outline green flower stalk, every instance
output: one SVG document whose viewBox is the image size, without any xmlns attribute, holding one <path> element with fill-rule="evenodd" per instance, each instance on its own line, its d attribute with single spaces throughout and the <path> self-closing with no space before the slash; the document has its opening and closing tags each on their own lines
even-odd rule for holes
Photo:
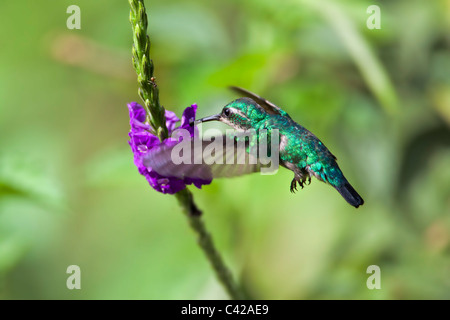
<svg viewBox="0 0 450 320">
<path fill-rule="evenodd" d="M 143 1 L 133 1 L 129 1 L 131 7 L 130 14 L 130 21 L 132 25 L 133 33 L 132 61 L 138 77 L 138 82 L 140 86 L 138 93 L 144 103 L 147 113 L 149 123 L 157 134 L 161 141 L 168 137 L 168 131 L 165 122 L 165 111 L 159 102 L 159 91 L 153 74 L 154 70 L 153 62 L 150 58 L 150 39 L 147 32 L 148 21 Z"/>
<path fill-rule="evenodd" d="M 129 0 L 131 8 L 130 15 L 130 20 L 133 32 L 133 42 L 132 55 L 133 65 L 137 73 L 139 86 L 139 95 L 143 101 L 146 114 L 147 122 L 161 142 L 169 137 L 169 131 L 166 124 L 166 112 L 159 100 L 159 92 L 154 75 L 154 66 L 150 56 L 150 39 L 147 33 L 148 20 L 143 0 Z M 211 236 L 207 230 L 201 217 L 201 212 L 195 204 L 192 193 L 186 188 L 174 194 L 187 218 L 190 226 L 194 231 L 197 237 L 198 246 L 202 249 L 221 283 L 232 299 L 243 299 L 244 297 L 234 280 L 230 271 L 225 264 L 220 254 L 215 247 Z"/>
</svg>

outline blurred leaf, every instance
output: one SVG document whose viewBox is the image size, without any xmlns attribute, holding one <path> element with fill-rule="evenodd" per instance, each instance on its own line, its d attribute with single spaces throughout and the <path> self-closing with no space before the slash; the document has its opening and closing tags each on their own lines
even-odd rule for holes
<svg viewBox="0 0 450 320">
<path fill-rule="evenodd" d="M 117 147 L 117 146 L 101 150 L 90 159 L 89 159 L 85 166 L 85 177 L 87 185 L 92 186 L 101 187 L 122 186 L 133 185 L 140 180 L 145 181 L 145 178 L 138 173 L 138 171 L 133 162 L 133 155 L 129 146 Z"/>
<path fill-rule="evenodd" d="M 148 10 L 149 20 L 149 33 L 151 37 L 153 45 L 158 44 L 154 49 L 154 56 L 158 56 L 161 53 L 165 59 L 172 63 L 185 60 L 187 56 L 193 56 L 197 54 L 205 55 L 212 49 L 218 53 L 226 49 L 229 43 L 227 34 L 220 23 L 220 20 L 216 18 L 217 12 L 212 11 L 206 7 L 195 4 L 190 4 L 181 2 L 176 5 L 153 6 Z M 165 48 L 164 52 L 161 52 L 161 48 Z"/>
<path fill-rule="evenodd" d="M 237 85 L 246 88 L 251 87 L 251 84 L 258 82 L 258 79 L 263 76 L 266 67 L 268 67 L 268 59 L 266 55 L 258 53 L 250 53 L 248 54 L 244 54 L 238 57 L 216 72 L 210 77 L 210 81 L 215 85 L 223 87 L 230 85 Z"/>
<path fill-rule="evenodd" d="M 368 43 L 362 36 L 345 12 L 342 6 L 332 1 L 326 0 L 315 1 L 307 0 L 301 0 L 301 3 L 315 10 L 327 20 L 336 31 L 361 73 L 368 86 L 379 101 L 381 105 L 385 110 L 389 114 L 398 112 L 398 104 L 395 90 L 383 66 Z"/>
<path fill-rule="evenodd" d="M 8 271 L 12 269 L 24 255 L 26 252 L 27 245 L 22 238 L 16 236 L 12 236 L 4 238 L 4 234 L 0 239 L 0 277 L 4 275 Z"/>
<path fill-rule="evenodd" d="M 3 154 L 0 158 L 0 197 L 8 195 L 27 197 L 33 200 L 41 202 L 48 205 L 54 205 L 58 206 L 62 205 L 63 194 L 56 180 L 48 174 L 46 166 L 38 159 L 24 153 L 25 154 Z"/>
</svg>

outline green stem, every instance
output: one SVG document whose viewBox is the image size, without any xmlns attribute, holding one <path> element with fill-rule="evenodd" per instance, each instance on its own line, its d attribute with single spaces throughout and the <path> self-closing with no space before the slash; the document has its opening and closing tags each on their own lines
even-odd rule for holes
<svg viewBox="0 0 450 320">
<path fill-rule="evenodd" d="M 165 111 L 159 101 L 159 92 L 154 75 L 154 66 L 150 56 L 150 39 L 147 34 L 148 21 L 143 0 L 129 0 L 131 8 L 130 15 L 130 20 L 133 31 L 133 49 L 132 47 L 133 64 L 138 77 L 139 89 L 139 95 L 143 101 L 147 114 L 149 123 L 160 139 L 162 141 L 168 137 L 168 130 L 165 123 Z M 211 236 L 207 230 L 201 217 L 201 212 L 195 204 L 192 194 L 187 188 L 175 194 L 175 195 L 187 219 L 190 226 L 196 234 L 199 246 L 202 250 L 215 271 L 217 277 L 232 299 L 244 299 L 243 295 L 234 281 L 231 273 L 225 264 L 220 254 L 215 247 Z"/>
<path fill-rule="evenodd" d="M 165 122 L 165 109 L 160 105 L 159 98 L 159 91 L 155 78 L 153 74 L 154 70 L 154 66 L 150 56 L 150 39 L 147 33 L 147 29 L 148 23 L 144 3 L 143 1 L 128 0 L 131 6 L 130 15 L 130 21 L 132 26 L 133 34 L 132 61 L 138 77 L 139 88 L 138 92 L 144 104 L 148 117 L 148 121 L 157 134 L 161 141 L 168 137 L 168 131 Z"/>
<path fill-rule="evenodd" d="M 230 271 L 225 264 L 220 254 L 215 247 L 210 233 L 208 232 L 198 209 L 193 201 L 192 193 L 189 190 L 185 189 L 175 194 L 188 220 L 189 225 L 194 231 L 197 237 L 197 243 L 203 251 L 214 270 L 218 279 L 232 299 L 237 300 L 245 299 L 245 297 L 235 282 Z"/>
</svg>

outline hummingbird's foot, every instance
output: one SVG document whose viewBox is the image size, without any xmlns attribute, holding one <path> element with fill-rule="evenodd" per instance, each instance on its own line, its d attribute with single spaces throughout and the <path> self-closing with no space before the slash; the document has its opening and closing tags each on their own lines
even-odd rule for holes
<svg viewBox="0 0 450 320">
<path fill-rule="evenodd" d="M 291 183 L 290 187 L 290 191 L 291 193 L 295 193 L 296 190 L 297 192 L 297 187 L 296 183 L 297 183 L 296 179 L 294 178 Z"/>
<path fill-rule="evenodd" d="M 310 185 L 311 183 L 311 176 L 308 176 L 307 180 L 308 178 L 308 182 L 307 185 Z M 305 181 L 306 181 L 306 180 L 305 179 Z"/>
<path fill-rule="evenodd" d="M 294 178 L 291 183 L 290 189 L 291 193 L 295 193 L 295 191 L 298 191 L 297 186 L 297 182 L 303 190 L 304 187 L 304 184 L 305 180 L 296 180 L 296 178 Z"/>
<path fill-rule="evenodd" d="M 297 187 L 297 183 L 299 184 L 302 189 L 303 189 L 305 185 L 309 185 L 311 182 L 311 176 L 305 174 L 299 175 L 295 174 L 294 179 L 292 180 L 290 189 L 291 193 L 295 193 L 295 191 L 298 191 Z"/>
</svg>

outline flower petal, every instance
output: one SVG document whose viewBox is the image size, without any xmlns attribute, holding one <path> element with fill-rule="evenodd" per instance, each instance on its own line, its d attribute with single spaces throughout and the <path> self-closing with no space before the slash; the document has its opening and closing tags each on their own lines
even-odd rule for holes
<svg viewBox="0 0 450 320">
<path fill-rule="evenodd" d="M 131 131 L 137 131 L 150 130 L 150 126 L 147 124 L 145 124 L 146 118 L 146 112 L 144 108 L 139 104 L 135 102 L 132 102 L 128 104 L 128 105 L 130 120 Z"/>
<path fill-rule="evenodd" d="M 166 126 L 169 132 L 169 136 L 171 133 L 175 128 L 176 127 L 176 123 L 180 121 L 180 120 L 176 115 L 175 113 L 171 111 L 165 110 L 166 124 Z"/>
<path fill-rule="evenodd" d="M 181 128 L 185 129 L 189 131 L 191 135 L 192 138 L 197 129 L 194 125 L 191 125 L 191 122 L 195 120 L 197 107 L 197 104 L 192 104 L 191 106 L 186 108 L 183 113 L 181 120 L 181 124 L 179 128 Z"/>
</svg>

